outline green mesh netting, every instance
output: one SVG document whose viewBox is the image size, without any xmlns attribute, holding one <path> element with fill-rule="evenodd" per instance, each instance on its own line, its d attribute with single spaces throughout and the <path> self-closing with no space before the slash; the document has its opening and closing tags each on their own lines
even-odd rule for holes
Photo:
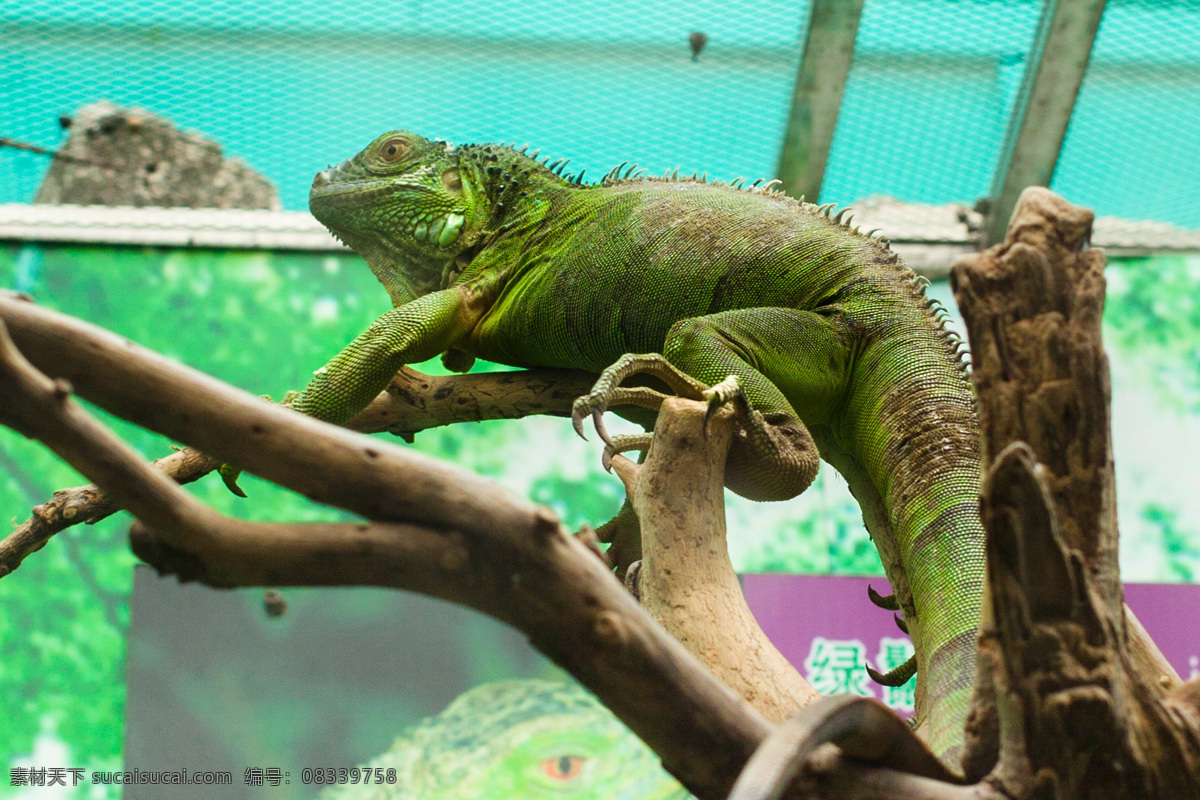
<svg viewBox="0 0 1200 800">
<path fill-rule="evenodd" d="M 313 172 L 358 150 L 383 130 L 401 126 L 444 139 L 528 142 L 597 176 L 621 161 L 634 160 L 654 171 L 680 166 L 722 177 L 774 175 L 808 15 L 808 3 L 753 0 L 741 3 L 613 0 L 460 2 L 312 0 L 183 4 L 160 0 L 8 0 L 0 4 L 0 135 L 52 147 L 63 138 L 57 117 L 98 98 L 144 107 L 212 137 L 276 182 L 286 208 L 301 209 Z M 1040 1 L 867 0 L 821 199 L 846 203 L 877 193 L 917 202 L 972 202 L 987 193 L 1039 15 Z M 1053 186 L 1096 212 L 1200 227 L 1200 6 L 1194 2 L 1112 1 L 1108 6 Z M 46 166 L 45 157 L 0 149 L 0 201 L 31 200 Z M 708 43 L 694 62 L 688 43 L 691 32 L 705 33 Z"/>
</svg>

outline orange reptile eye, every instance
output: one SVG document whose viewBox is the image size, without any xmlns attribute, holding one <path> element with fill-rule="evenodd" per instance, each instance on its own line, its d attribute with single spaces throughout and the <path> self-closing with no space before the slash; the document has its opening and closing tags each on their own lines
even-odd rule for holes
<svg viewBox="0 0 1200 800">
<path fill-rule="evenodd" d="M 410 143 L 403 139 L 398 138 L 389 140 L 382 145 L 379 152 L 382 159 L 388 163 L 394 163 L 407 156 L 411 149 Z"/>
<path fill-rule="evenodd" d="M 562 782 L 570 781 L 578 777 L 582 771 L 585 758 L 581 756 L 571 755 L 567 755 L 546 759 L 540 763 L 540 767 L 543 773 L 549 777 Z"/>
</svg>

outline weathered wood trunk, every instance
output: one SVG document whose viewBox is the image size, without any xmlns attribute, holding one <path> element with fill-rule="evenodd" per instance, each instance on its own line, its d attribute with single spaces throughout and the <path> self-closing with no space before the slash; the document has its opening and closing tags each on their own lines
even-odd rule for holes
<svg viewBox="0 0 1200 800">
<path fill-rule="evenodd" d="M 999 760 L 988 782 L 1015 798 L 1200 798 L 1200 757 L 1194 684 L 1163 697 L 1175 678 L 1157 668 L 1160 657 L 1140 630 L 1127 625 L 1117 558 L 1118 537 L 1109 408 L 1109 372 L 1099 330 L 1104 299 L 1104 254 L 1087 248 L 1093 215 L 1041 187 L 1024 192 L 1003 244 L 959 262 L 952 272 L 952 285 L 968 329 L 979 401 L 986 472 L 981 507 L 987 538 L 989 601 L 980 638 L 981 675 L 994 681 L 994 691 L 979 694 L 998 711 L 998 731 L 974 731 L 969 762 L 979 763 L 998 750 Z"/>
</svg>

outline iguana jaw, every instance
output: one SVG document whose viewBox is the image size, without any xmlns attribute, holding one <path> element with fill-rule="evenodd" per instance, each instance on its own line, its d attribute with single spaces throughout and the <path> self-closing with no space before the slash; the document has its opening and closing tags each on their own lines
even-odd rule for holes
<svg viewBox="0 0 1200 800">
<path fill-rule="evenodd" d="M 310 210 L 335 236 L 364 257 L 397 306 L 440 288 L 451 264 L 469 244 L 471 194 L 460 175 L 453 148 L 399 130 L 380 137 L 361 153 L 316 175 L 310 193 Z M 389 160 L 385 156 L 389 149 L 402 154 Z"/>
<path fill-rule="evenodd" d="M 318 173 L 314 180 L 309 202 L 313 215 L 343 241 L 349 231 L 373 230 L 381 238 L 387 238 L 402 247 L 410 243 L 420 249 L 451 250 L 458 241 L 466 218 L 465 208 L 448 202 L 445 196 L 429 189 L 423 183 L 381 178 L 353 179 L 342 178 L 335 172 L 339 167 Z"/>
</svg>

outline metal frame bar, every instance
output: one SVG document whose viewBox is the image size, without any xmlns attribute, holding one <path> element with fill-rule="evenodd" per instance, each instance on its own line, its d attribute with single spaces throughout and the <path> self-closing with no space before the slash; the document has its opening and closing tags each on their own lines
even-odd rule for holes
<svg viewBox="0 0 1200 800">
<path fill-rule="evenodd" d="M 864 0 L 813 0 L 803 54 L 798 72 L 777 172 L 784 191 L 795 197 L 804 196 L 814 203 L 818 200 L 840 106 L 853 55 L 857 30 Z"/>
<path fill-rule="evenodd" d="M 987 246 L 1003 241 L 1008 223 L 1021 191 L 1029 185 L 1049 186 L 1053 176 L 1105 6 L 1105 0 L 1045 0 L 1037 31 L 994 175 L 984 232 Z"/>
</svg>

